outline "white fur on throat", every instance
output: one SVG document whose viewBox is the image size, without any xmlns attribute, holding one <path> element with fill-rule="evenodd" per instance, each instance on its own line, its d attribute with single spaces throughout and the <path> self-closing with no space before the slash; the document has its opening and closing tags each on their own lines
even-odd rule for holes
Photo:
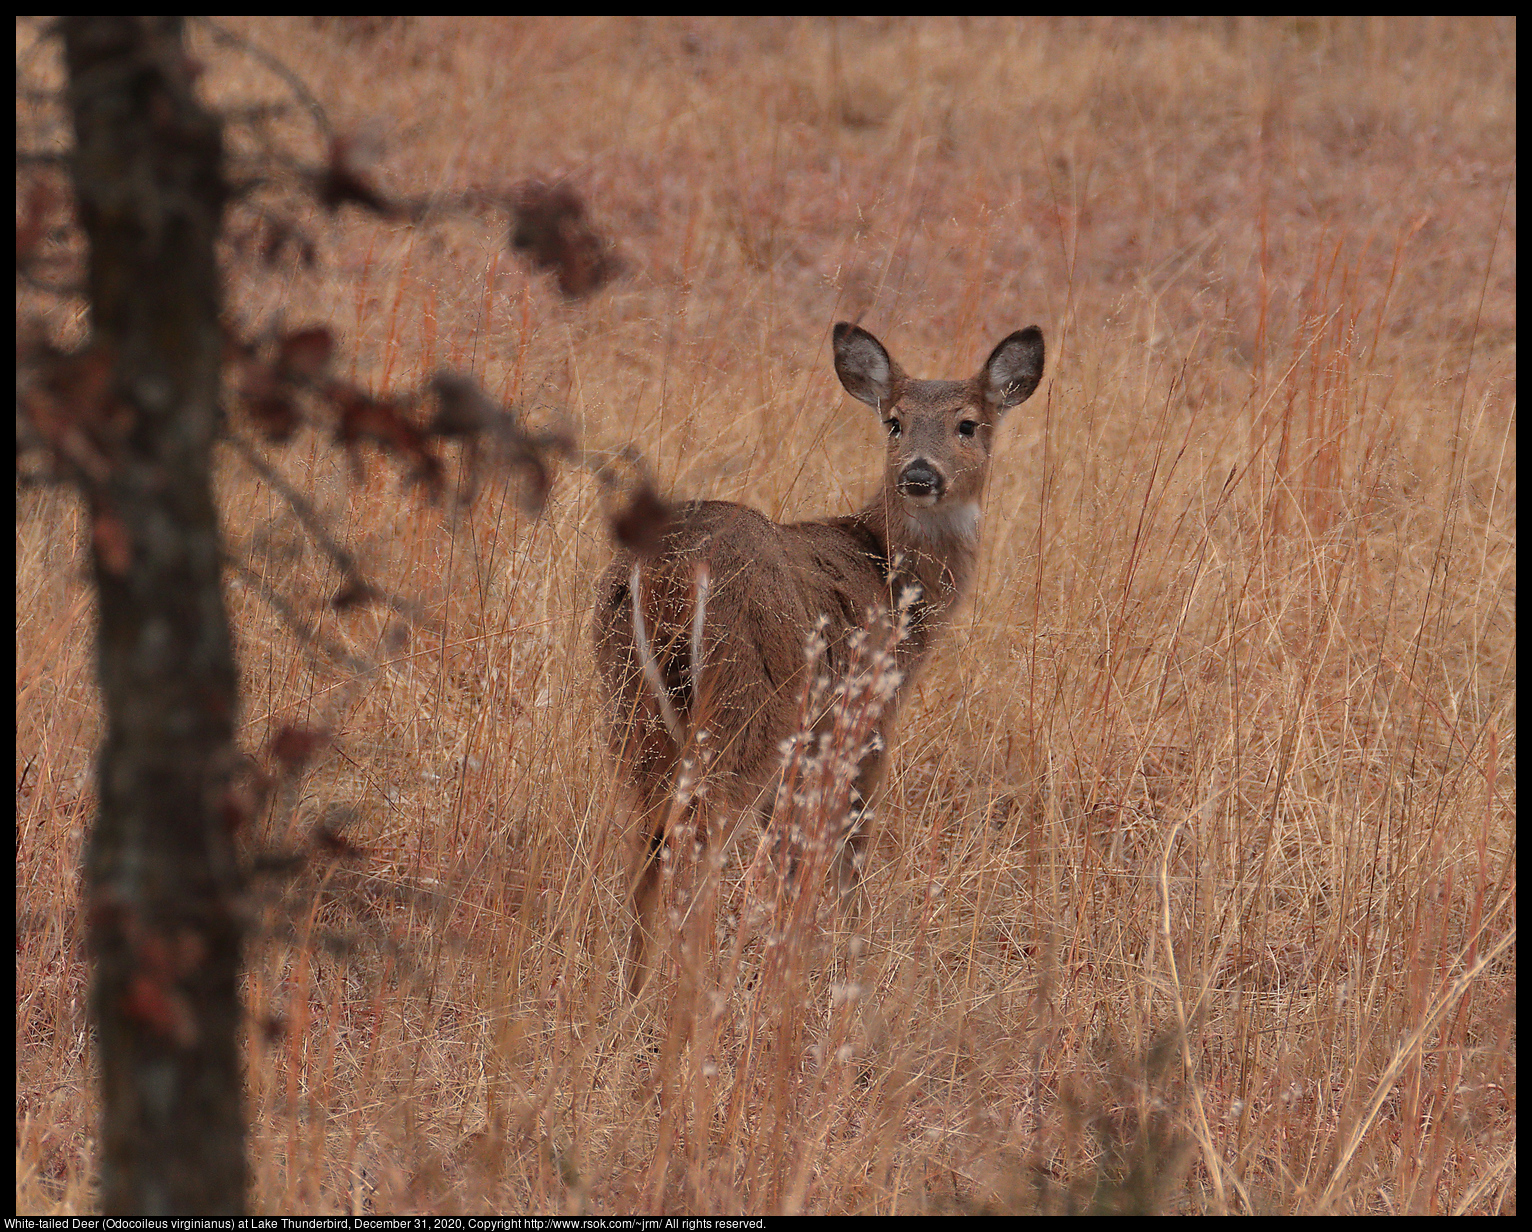
<svg viewBox="0 0 1532 1232">
<path fill-rule="evenodd" d="M 979 533 L 980 509 L 976 501 L 926 510 L 915 510 L 906 505 L 906 528 L 913 537 L 930 540 L 952 538 L 971 543 L 975 542 Z"/>
</svg>

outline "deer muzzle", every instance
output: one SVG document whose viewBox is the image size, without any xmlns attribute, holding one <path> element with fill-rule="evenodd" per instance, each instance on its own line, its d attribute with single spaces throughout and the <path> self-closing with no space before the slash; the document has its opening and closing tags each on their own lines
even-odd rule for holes
<svg viewBox="0 0 1532 1232">
<path fill-rule="evenodd" d="M 900 473 L 897 484 L 900 495 L 921 505 L 931 505 L 939 501 L 945 490 L 946 481 L 939 471 L 925 458 L 917 458 L 909 463 Z"/>
</svg>

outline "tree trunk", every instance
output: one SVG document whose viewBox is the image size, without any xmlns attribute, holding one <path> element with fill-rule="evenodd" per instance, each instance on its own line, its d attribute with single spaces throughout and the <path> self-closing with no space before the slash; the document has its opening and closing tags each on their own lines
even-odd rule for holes
<svg viewBox="0 0 1532 1232">
<path fill-rule="evenodd" d="M 238 878 L 226 804 L 238 683 L 221 584 L 221 540 L 211 485 L 212 450 L 219 425 L 220 297 L 214 246 L 225 198 L 220 123 L 196 101 L 179 19 L 111 16 L 63 19 L 69 102 L 76 133 L 74 177 L 80 219 L 89 242 L 91 353 L 111 375 L 98 402 L 84 410 L 107 465 L 86 487 L 98 605 L 98 672 L 106 725 L 99 761 L 99 805 L 86 856 L 87 929 L 93 967 L 90 1002 L 101 1080 L 100 1201 L 106 1215 L 209 1215 L 242 1213 L 246 1187 L 238 986 L 242 937 L 235 904 Z"/>
</svg>

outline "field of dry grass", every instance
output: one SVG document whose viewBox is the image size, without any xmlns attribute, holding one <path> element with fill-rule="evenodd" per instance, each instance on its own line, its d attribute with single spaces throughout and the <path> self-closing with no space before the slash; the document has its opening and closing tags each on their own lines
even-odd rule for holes
<svg viewBox="0 0 1532 1232">
<path fill-rule="evenodd" d="M 979 585 L 904 709 L 860 911 L 779 933 L 794 962 L 774 965 L 758 943 L 725 962 L 745 908 L 738 858 L 721 875 L 717 938 L 631 1001 L 622 990 L 624 809 L 603 751 L 588 633 L 592 580 L 611 554 L 595 485 L 569 474 L 539 521 L 494 487 L 456 524 L 404 491 L 383 462 L 359 484 L 320 440 L 273 451 L 381 577 L 425 606 L 430 625 L 390 650 L 379 613 L 324 617 L 327 634 L 385 662 L 359 681 L 307 653 L 252 591 L 231 582 L 252 751 L 284 723 L 333 724 L 339 741 L 255 842 L 276 846 L 326 818 L 366 852 L 267 893 L 247 978 L 253 1206 L 260 1211 L 892 1213 L 1093 1209 L 1262 1212 L 1515 1211 L 1515 22 L 1505 21 L 412 21 L 371 25 L 268 19 L 233 26 L 300 74 L 342 128 L 369 124 L 385 143 L 380 175 L 398 191 L 434 193 L 568 175 L 622 250 L 625 278 L 573 305 L 508 254 L 498 220 L 422 226 L 315 217 L 325 259 L 316 272 L 242 274 L 229 293 L 243 319 L 330 323 L 358 380 L 383 390 L 454 365 L 542 422 L 566 414 L 590 447 L 641 446 L 670 494 L 742 500 L 783 519 L 851 511 L 876 482 L 880 428 L 834 381 L 827 336 L 836 319 L 862 320 L 917 376 L 966 376 L 1009 330 L 1039 323 L 1050 347 L 1043 388 L 1004 425 L 987 503 Z M 17 518 L 17 1206 L 32 1213 L 91 1210 L 94 1112 L 76 882 L 98 726 L 77 509 L 65 496 L 25 492 Z M 274 586 L 315 606 L 336 580 L 275 495 L 231 456 L 222 479 L 230 543 Z M 260 63 L 195 36 L 214 100 L 279 97 L 282 86 Z"/>
</svg>

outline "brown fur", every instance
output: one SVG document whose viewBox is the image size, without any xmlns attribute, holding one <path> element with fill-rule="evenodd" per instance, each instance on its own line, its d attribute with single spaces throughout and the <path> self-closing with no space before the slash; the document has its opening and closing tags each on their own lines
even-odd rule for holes
<svg viewBox="0 0 1532 1232">
<path fill-rule="evenodd" d="M 783 525 L 739 504 L 703 500 L 682 505 L 657 555 L 637 568 L 643 639 L 635 637 L 634 557 L 616 559 L 599 581 L 593 632 L 617 765 L 636 795 L 639 823 L 631 886 L 635 920 L 630 952 L 630 984 L 636 991 L 646 975 L 644 956 L 660 888 L 659 856 L 668 819 L 698 806 L 671 807 L 678 771 L 698 718 L 706 723 L 713 755 L 707 769 L 708 812 L 731 823 L 743 815 L 770 817 L 783 744 L 799 724 L 800 700 L 810 665 L 804 649 L 822 616 L 828 674 L 837 679 L 849 667 L 848 635 L 892 609 L 910 586 L 909 631 L 895 653 L 904 688 L 970 584 L 978 547 L 978 516 L 996 425 L 1006 409 L 1028 398 L 1042 377 L 1044 341 L 1035 326 L 1004 339 L 977 375 L 966 382 L 909 379 L 870 333 L 841 322 L 834 334 L 836 369 L 847 391 L 876 409 L 890 432 L 883 485 L 865 509 L 855 515 Z M 899 698 L 897 694 L 880 716 L 880 740 L 863 759 L 854 785 L 853 804 L 869 802 L 877 786 Z M 851 834 L 842 875 L 860 866 L 862 836 Z M 699 597 L 703 604 L 700 642 L 695 643 Z"/>
</svg>

